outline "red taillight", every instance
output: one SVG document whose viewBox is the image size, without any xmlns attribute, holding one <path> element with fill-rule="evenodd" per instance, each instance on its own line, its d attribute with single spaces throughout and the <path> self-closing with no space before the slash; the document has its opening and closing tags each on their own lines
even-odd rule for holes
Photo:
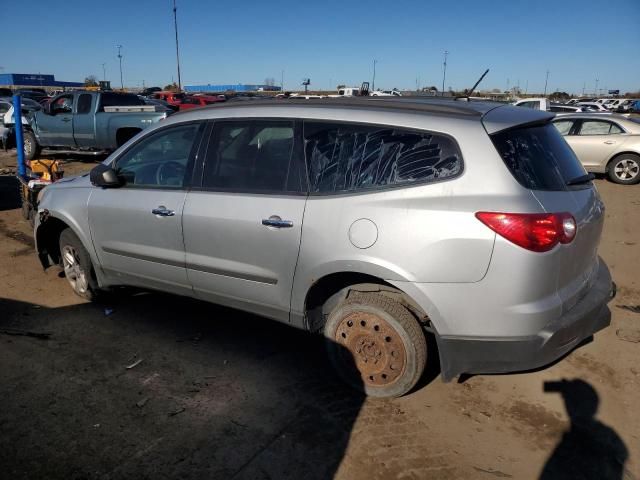
<svg viewBox="0 0 640 480">
<path fill-rule="evenodd" d="M 566 212 L 553 214 L 532 214 L 489 212 L 477 212 L 476 217 L 490 228 L 503 237 L 521 247 L 536 252 L 545 252 L 551 250 L 559 243 L 568 244 L 575 238 L 577 228 L 575 220 L 571 214 Z"/>
</svg>

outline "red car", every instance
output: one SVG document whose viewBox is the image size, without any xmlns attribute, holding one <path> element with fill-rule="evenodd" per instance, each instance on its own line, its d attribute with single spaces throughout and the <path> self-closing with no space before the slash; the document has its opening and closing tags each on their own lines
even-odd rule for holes
<svg viewBox="0 0 640 480">
<path fill-rule="evenodd" d="M 167 91 L 153 93 L 153 98 L 161 99 L 173 105 L 178 106 L 180 110 L 190 109 L 208 105 L 224 101 L 222 98 L 216 96 L 200 95 L 187 95 L 182 93 Z"/>
</svg>

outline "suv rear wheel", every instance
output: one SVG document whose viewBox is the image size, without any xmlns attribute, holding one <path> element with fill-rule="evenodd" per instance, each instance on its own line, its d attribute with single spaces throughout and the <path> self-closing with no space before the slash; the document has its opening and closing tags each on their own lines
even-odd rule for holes
<svg viewBox="0 0 640 480">
<path fill-rule="evenodd" d="M 350 385 L 370 396 L 377 397 L 397 397 L 409 392 L 419 380 L 424 370 L 426 361 L 427 347 L 425 336 L 418 322 L 404 306 L 381 293 L 354 293 L 348 298 L 339 303 L 330 313 L 324 330 L 329 357 L 338 374 Z"/>
<path fill-rule="evenodd" d="M 624 154 L 615 158 L 611 161 L 607 172 L 609 177 L 613 182 L 621 184 L 635 184 L 640 182 L 640 156 L 632 154 Z"/>
<path fill-rule="evenodd" d="M 79 296 L 88 300 L 95 300 L 97 292 L 97 285 L 90 257 L 88 253 L 75 233 L 69 228 L 67 228 L 60 233 L 59 243 L 61 262 L 67 280 L 74 291 Z"/>
</svg>

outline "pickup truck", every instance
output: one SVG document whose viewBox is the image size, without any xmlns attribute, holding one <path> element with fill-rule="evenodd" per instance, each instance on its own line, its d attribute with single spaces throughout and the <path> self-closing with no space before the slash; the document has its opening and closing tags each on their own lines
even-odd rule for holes
<svg viewBox="0 0 640 480">
<path fill-rule="evenodd" d="M 45 104 L 42 109 L 33 113 L 30 118 L 30 123 L 24 132 L 24 143 L 25 157 L 29 160 L 35 159 L 43 148 L 59 151 L 94 154 L 103 154 L 113 151 L 145 128 L 166 117 L 166 112 L 155 112 L 155 106 L 146 105 L 136 95 L 111 92 L 74 91 L 58 95 Z"/>
</svg>

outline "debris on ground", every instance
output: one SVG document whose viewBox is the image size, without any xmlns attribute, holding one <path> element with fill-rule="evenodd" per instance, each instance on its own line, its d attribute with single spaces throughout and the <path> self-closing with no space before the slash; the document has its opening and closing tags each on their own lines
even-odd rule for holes
<svg viewBox="0 0 640 480">
<path fill-rule="evenodd" d="M 513 476 L 509 474 L 507 474 L 498 470 L 489 469 L 485 469 L 474 466 L 473 467 L 474 469 L 479 472 L 489 474 L 499 478 L 513 478 Z"/>
<path fill-rule="evenodd" d="M 617 337 L 621 340 L 633 343 L 640 343 L 640 330 L 632 329 L 618 329 L 616 332 Z"/>
<path fill-rule="evenodd" d="M 149 400 L 149 397 L 144 397 L 144 398 L 137 402 L 136 401 L 136 406 L 140 408 L 144 407 Z"/>
<path fill-rule="evenodd" d="M 125 367 L 128 370 L 135 368 L 138 365 L 143 362 L 143 358 L 139 359 L 130 365 Z"/>
<path fill-rule="evenodd" d="M 168 416 L 172 417 L 184 412 L 186 409 L 183 407 L 178 408 L 178 409 L 168 413 Z"/>
<path fill-rule="evenodd" d="M 112 308 L 106 307 L 104 310 L 104 314 L 105 316 L 109 316 L 114 313 L 114 309 Z"/>
<path fill-rule="evenodd" d="M 51 337 L 52 333 L 40 332 L 35 332 L 31 331 L 12 328 L 0 328 L 0 334 L 16 336 L 25 336 L 30 337 L 47 340 Z"/>
<path fill-rule="evenodd" d="M 619 308 L 630 311 L 634 313 L 640 313 L 640 305 L 615 305 Z"/>
</svg>

